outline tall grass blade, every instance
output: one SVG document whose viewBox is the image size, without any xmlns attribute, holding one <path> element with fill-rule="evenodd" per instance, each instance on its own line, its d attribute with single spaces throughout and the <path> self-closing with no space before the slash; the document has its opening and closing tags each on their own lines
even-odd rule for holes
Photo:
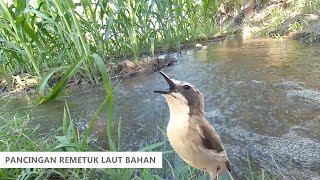
<svg viewBox="0 0 320 180">
<path fill-rule="evenodd" d="M 69 80 L 75 73 L 78 68 L 82 63 L 86 57 L 80 57 L 76 63 L 71 67 L 68 70 L 65 74 L 63 78 L 54 86 L 53 90 L 49 96 L 47 97 L 41 98 L 39 104 L 41 104 L 53 99 L 54 99 L 60 94 L 64 87 L 68 82 Z"/>
<path fill-rule="evenodd" d="M 94 53 L 91 55 L 94 60 L 95 60 L 95 64 L 97 65 L 102 77 L 104 88 L 105 86 L 105 90 L 108 94 L 109 93 L 110 83 L 110 82 L 108 78 L 106 67 L 102 59 L 98 54 Z"/>
<path fill-rule="evenodd" d="M 103 82 L 107 95 L 107 96 L 104 102 L 104 104 L 106 100 L 107 106 L 107 133 L 109 148 L 109 150 L 116 151 L 117 149 L 112 139 L 113 139 L 112 134 L 112 123 L 113 125 L 112 108 L 113 103 L 112 100 L 112 83 L 109 75 L 109 77 L 108 78 L 106 68 L 100 56 L 99 55 L 94 53 L 92 56 L 102 76 Z"/>
<path fill-rule="evenodd" d="M 63 122 L 63 134 L 66 135 L 67 135 L 68 131 L 68 123 L 67 118 L 66 107 L 64 107 Z"/>
<path fill-rule="evenodd" d="M 118 141 L 117 146 L 117 150 L 120 151 L 121 150 L 122 138 L 122 119 L 120 118 L 118 123 L 118 127 L 117 132 L 118 133 L 117 136 L 117 143 Z"/>
<path fill-rule="evenodd" d="M 48 83 L 48 81 L 52 76 L 54 73 L 62 69 L 67 68 L 67 66 L 62 66 L 60 67 L 51 69 L 41 80 L 40 84 L 38 86 L 38 91 L 40 94 L 44 94 L 45 88 Z"/>
<path fill-rule="evenodd" d="M 81 150 L 82 151 L 83 151 L 87 143 L 87 140 L 97 119 L 98 117 L 98 116 L 104 108 L 108 101 L 108 97 L 106 97 L 99 107 L 95 113 L 88 126 L 88 127 L 85 132 L 82 143 Z"/>
<path fill-rule="evenodd" d="M 165 144 L 165 141 L 160 141 L 162 142 L 159 142 L 149 145 L 138 150 L 139 151 L 143 152 L 152 150 L 157 148 L 160 147 Z"/>
<path fill-rule="evenodd" d="M 113 138 L 112 135 L 112 126 L 113 118 L 112 120 L 113 116 L 112 118 L 113 106 L 112 108 L 113 102 L 112 89 L 112 85 L 109 85 L 107 99 L 107 134 L 109 146 L 109 149 L 113 151 L 117 151 L 116 150 L 114 143 L 112 139 Z"/>
</svg>

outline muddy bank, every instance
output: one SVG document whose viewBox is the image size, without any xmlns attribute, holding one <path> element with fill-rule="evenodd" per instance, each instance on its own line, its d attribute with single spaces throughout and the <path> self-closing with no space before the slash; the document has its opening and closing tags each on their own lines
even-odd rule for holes
<svg viewBox="0 0 320 180">
<path fill-rule="evenodd" d="M 296 33 L 295 33 L 291 36 L 293 39 L 300 40 L 304 42 L 319 43 L 320 41 L 320 22 L 319 17 L 318 15 L 318 20 L 313 21 L 308 27 Z"/>
<path fill-rule="evenodd" d="M 129 77 L 136 74 L 141 73 L 151 72 L 159 69 L 165 67 L 173 65 L 176 60 L 174 57 L 168 55 L 166 56 L 161 56 L 154 58 L 146 58 L 136 62 L 128 60 L 121 61 L 117 63 L 111 64 L 106 64 L 107 70 L 112 77 L 112 79 Z M 0 94 L 8 95 L 13 94 L 36 93 L 37 85 L 40 83 L 36 76 L 27 73 L 23 73 L 10 77 L 5 78 L 7 79 L 0 79 Z M 86 78 L 80 75 L 77 75 L 71 79 L 68 83 L 67 87 L 71 87 L 80 84 L 87 84 Z M 63 76 L 65 71 L 59 71 L 52 76 L 50 80 L 48 86 L 53 87 Z M 44 76 L 48 70 L 43 70 Z"/>
<path fill-rule="evenodd" d="M 249 7 L 250 12 L 244 13 L 245 10 L 242 10 L 238 17 L 235 18 L 236 22 L 235 23 L 243 22 L 240 27 L 244 36 L 247 37 L 259 37 L 264 36 L 273 37 L 278 39 L 285 38 L 297 40 L 307 43 L 320 43 L 320 1 L 311 1 L 303 3 L 298 1 L 268 1 L 264 2 L 262 1 L 255 4 L 253 0 Z"/>
<path fill-rule="evenodd" d="M 294 16 L 287 19 L 276 28 L 276 29 L 269 34 L 273 35 L 277 35 L 286 36 L 295 40 L 297 40 L 308 43 L 316 43 L 320 42 L 320 24 L 319 15 L 313 14 L 299 14 Z"/>
<path fill-rule="evenodd" d="M 148 57 L 137 61 L 129 60 L 129 59 L 116 62 L 117 63 L 110 63 L 106 64 L 107 71 L 109 72 L 113 79 L 126 78 L 137 74 L 142 73 L 152 72 L 165 67 L 174 65 L 176 59 L 173 54 L 177 52 L 175 48 L 170 48 L 166 51 L 158 50 L 155 51 L 159 54 L 167 54 L 165 55 L 160 55 L 154 58 Z M 0 77 L 0 94 L 5 95 L 15 94 L 36 93 L 37 87 L 39 81 L 36 76 L 26 73 L 20 73 L 22 74 L 17 74 L 11 77 L 7 77 L 2 79 Z M 186 50 L 197 49 L 206 49 L 215 42 L 221 41 L 226 39 L 230 34 L 226 33 L 224 34 L 208 38 L 196 39 L 196 44 L 190 41 L 185 43 L 181 45 L 180 53 Z M 71 87 L 76 86 L 79 84 L 88 84 L 87 77 L 85 77 L 81 74 L 78 74 L 71 79 L 70 79 L 66 87 Z M 52 87 L 63 77 L 65 70 L 63 70 L 55 73 L 50 79 L 48 83 L 49 86 Z M 45 69 L 41 71 L 44 77 L 49 71 L 49 69 Z"/>
<path fill-rule="evenodd" d="M 160 57 L 152 58 L 147 58 L 136 62 L 128 60 L 125 60 L 121 62 L 117 63 L 113 65 L 111 64 L 107 64 L 108 70 L 113 78 L 122 78 L 131 76 L 138 73 L 150 72 L 161 68 L 173 65 L 174 62 L 176 62 L 176 59 L 170 56 L 158 56 Z"/>
</svg>

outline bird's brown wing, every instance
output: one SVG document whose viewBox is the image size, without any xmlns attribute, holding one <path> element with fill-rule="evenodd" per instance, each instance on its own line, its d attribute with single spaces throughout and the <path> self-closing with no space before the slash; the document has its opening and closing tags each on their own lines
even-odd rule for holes
<svg viewBox="0 0 320 180">
<path fill-rule="evenodd" d="M 207 122 L 201 122 L 200 124 L 201 138 L 203 145 L 208 149 L 216 151 L 218 153 L 224 152 L 224 148 L 218 134 L 216 132 L 214 128 Z M 227 158 L 226 165 L 226 166 L 229 172 L 231 172 L 231 166 L 229 161 Z"/>
<path fill-rule="evenodd" d="M 224 148 L 220 139 L 214 128 L 208 123 L 206 122 L 201 122 L 200 125 L 200 132 L 203 145 L 208 149 L 213 150 L 219 153 L 224 151 Z"/>
<path fill-rule="evenodd" d="M 226 166 L 229 172 L 231 172 L 231 167 L 229 159 L 228 161 L 227 159 Z"/>
</svg>

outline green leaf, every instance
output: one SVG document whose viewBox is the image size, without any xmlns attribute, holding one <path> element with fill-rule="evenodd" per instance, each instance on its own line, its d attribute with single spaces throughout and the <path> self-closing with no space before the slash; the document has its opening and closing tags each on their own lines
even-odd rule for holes
<svg viewBox="0 0 320 180">
<path fill-rule="evenodd" d="M 112 177 L 118 177 L 119 175 L 119 173 L 115 170 L 117 169 L 107 169 L 104 171 Z"/>
<path fill-rule="evenodd" d="M 24 11 L 27 13 L 33 13 L 42 18 L 43 19 L 44 19 L 53 24 L 58 28 L 64 32 L 64 33 L 69 34 L 67 30 L 64 28 L 51 18 L 45 14 L 35 9 L 28 9 Z"/>
<path fill-rule="evenodd" d="M 95 113 L 89 124 L 87 129 L 86 130 L 83 138 L 81 150 L 83 150 L 86 145 L 88 137 L 89 137 L 89 133 L 90 134 L 93 127 L 98 117 L 98 116 L 100 113 L 104 108 L 107 103 L 108 99 L 108 97 L 106 97 L 99 107 L 97 111 Z"/>
<path fill-rule="evenodd" d="M 36 32 L 31 28 L 27 22 L 28 21 L 24 21 L 23 24 L 23 28 L 24 30 L 31 38 L 36 44 L 38 49 L 40 49 L 42 52 L 43 48 L 42 43 L 40 42 L 38 37 L 37 32 Z"/>
<path fill-rule="evenodd" d="M 53 90 L 49 96 L 40 99 L 39 105 L 53 99 L 55 99 L 61 92 L 68 82 L 70 78 L 74 75 L 76 71 L 82 62 L 85 60 L 86 56 L 82 57 L 80 57 L 73 66 L 68 69 L 68 70 L 65 74 L 63 78 L 57 83 L 53 89 Z"/>
<path fill-rule="evenodd" d="M 137 151 L 143 151 L 141 152 L 148 151 L 149 151 L 159 147 L 163 145 L 164 144 L 166 143 L 163 141 L 162 142 L 158 142 L 147 146 L 140 149 Z"/>
<path fill-rule="evenodd" d="M 68 151 L 72 151 L 77 149 L 78 148 L 78 144 L 74 143 L 67 143 L 65 144 L 60 144 L 54 147 L 53 150 L 58 149 L 64 148 L 68 148 Z"/>
<path fill-rule="evenodd" d="M 107 27 L 108 27 L 105 33 L 104 43 L 107 43 L 109 39 L 111 31 L 111 29 L 113 22 L 114 17 L 114 13 L 111 13 L 108 18 L 108 20 Z"/>
<path fill-rule="evenodd" d="M 27 1 L 23 1 L 25 0 L 16 2 L 16 8 L 15 12 L 16 16 L 18 16 L 22 13 L 20 12 L 23 12 L 27 5 L 27 3 L 26 5 Z"/>
<path fill-rule="evenodd" d="M 91 55 L 94 60 L 95 60 L 95 64 L 97 65 L 100 72 L 102 76 L 103 83 L 106 91 L 108 93 L 109 86 L 109 82 L 107 72 L 106 67 L 102 59 L 98 54 L 94 53 Z"/>
<path fill-rule="evenodd" d="M 156 180 L 156 176 L 155 178 L 154 175 L 147 173 L 148 174 L 144 174 L 142 177 L 142 180 Z"/>
<path fill-rule="evenodd" d="M 61 143 L 59 144 L 55 147 L 54 146 L 53 150 L 58 149 L 64 148 L 67 151 L 75 151 L 77 150 L 79 145 L 74 143 L 71 143 L 66 136 L 56 136 L 56 139 Z"/>
<path fill-rule="evenodd" d="M 118 136 L 118 143 L 117 148 L 119 152 L 121 148 L 122 138 L 122 121 L 120 117 L 118 124 L 118 129 L 117 130 L 118 134 L 117 138 Z"/>
<path fill-rule="evenodd" d="M 67 122 L 68 124 L 67 118 L 66 107 L 64 107 L 63 122 L 63 132 L 64 136 L 67 136 L 68 130 Z"/>
<path fill-rule="evenodd" d="M 69 67 L 67 66 L 62 66 L 60 67 L 51 69 L 42 79 L 38 87 L 38 90 L 40 94 L 44 94 L 44 91 L 49 79 L 51 78 L 54 73 L 60 70 Z"/>
</svg>

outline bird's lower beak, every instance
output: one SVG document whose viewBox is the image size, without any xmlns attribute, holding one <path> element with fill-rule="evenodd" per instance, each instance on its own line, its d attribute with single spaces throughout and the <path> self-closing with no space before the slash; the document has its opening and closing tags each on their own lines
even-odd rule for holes
<svg viewBox="0 0 320 180">
<path fill-rule="evenodd" d="M 164 73 L 161 71 L 160 72 L 161 76 L 162 75 L 169 85 L 170 88 L 169 91 L 153 91 L 156 93 L 164 94 L 168 94 L 172 92 L 174 90 L 175 86 L 174 82 Z"/>
</svg>

